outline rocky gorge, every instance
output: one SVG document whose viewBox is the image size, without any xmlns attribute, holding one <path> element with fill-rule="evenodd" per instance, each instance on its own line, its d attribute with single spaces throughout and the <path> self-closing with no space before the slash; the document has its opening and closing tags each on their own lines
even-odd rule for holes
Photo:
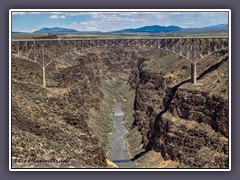
<svg viewBox="0 0 240 180">
<path fill-rule="evenodd" d="M 224 51 L 212 55 L 198 63 L 198 85 L 193 85 L 190 80 L 190 63 L 180 57 L 167 52 L 144 48 L 108 48 L 102 49 L 92 49 L 76 54 L 70 55 L 52 64 L 47 71 L 47 88 L 41 87 L 41 70 L 37 65 L 22 59 L 14 58 L 12 62 L 12 153 L 13 159 L 20 158 L 33 158 L 48 159 L 52 157 L 58 159 L 71 157 L 72 161 L 64 165 L 53 164 L 41 165 L 49 167 L 102 168 L 111 168 L 116 167 L 108 158 L 110 148 L 108 139 L 114 132 L 112 114 L 114 110 L 116 91 L 122 97 L 125 116 L 124 121 L 129 133 L 125 136 L 128 155 L 137 167 L 146 168 L 228 168 L 228 139 L 229 135 L 228 126 L 228 54 Z M 14 163 L 15 167 L 28 167 L 37 165 L 21 164 Z"/>
<path fill-rule="evenodd" d="M 223 71 L 227 72 L 227 53 L 211 66 L 209 61 L 217 57 L 215 55 L 204 60 L 198 69 L 201 69 L 197 85 L 192 85 L 190 79 L 185 78 L 181 80 L 181 77 L 176 81 L 176 71 L 169 70 L 170 74 L 160 75 L 152 69 L 148 68 L 149 64 L 145 63 L 138 70 L 138 81 L 135 81 L 136 92 L 134 106 L 135 113 L 134 116 L 134 124 L 141 133 L 143 146 L 146 152 L 153 150 L 160 153 L 164 161 L 170 161 L 174 167 L 181 168 L 228 168 L 228 102 L 226 90 L 219 89 L 223 84 L 227 85 L 227 77 L 218 77 L 221 76 L 226 76 Z M 179 65 L 183 71 L 187 66 L 179 64 L 184 62 L 178 61 Z M 209 85 L 212 85 L 212 89 L 208 88 Z M 212 82 L 213 78 L 216 83 Z"/>
</svg>

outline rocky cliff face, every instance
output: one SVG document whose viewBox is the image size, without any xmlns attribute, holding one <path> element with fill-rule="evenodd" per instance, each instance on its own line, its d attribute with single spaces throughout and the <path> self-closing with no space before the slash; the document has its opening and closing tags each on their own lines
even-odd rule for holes
<svg viewBox="0 0 240 180">
<path fill-rule="evenodd" d="M 49 160 L 53 158 L 60 160 L 68 158 L 72 158 L 70 162 L 64 164 L 60 163 L 49 163 L 45 164 L 37 163 L 14 163 L 12 167 L 36 167 L 34 168 L 44 167 L 106 167 L 107 165 L 105 152 L 103 150 L 98 139 L 94 135 L 88 124 L 88 116 L 90 108 L 99 108 L 103 96 L 99 88 L 99 79 L 90 71 L 85 67 L 81 65 L 81 78 L 72 79 L 69 75 L 80 71 L 77 67 L 73 68 L 70 67 L 65 69 L 60 73 L 55 69 L 53 64 L 47 71 L 48 83 L 48 88 L 42 88 L 38 76 L 42 70 L 36 65 L 22 59 L 14 59 L 13 63 L 16 68 L 13 72 L 12 112 L 12 155 L 14 159 L 24 159 Z M 82 78 L 88 74 L 90 80 Z M 59 75 L 63 76 L 66 78 L 62 81 Z M 32 79 L 30 83 L 28 77 Z"/>
<path fill-rule="evenodd" d="M 227 72 L 223 71 L 227 69 L 227 57 L 217 59 L 218 66 L 213 69 L 212 66 L 206 67 L 212 57 L 203 63 L 199 67 L 207 71 L 202 71 L 199 77 L 199 84 L 194 87 L 191 83 L 189 79 L 184 79 L 174 76 L 174 71 L 170 68 L 169 72 L 172 72 L 172 76 L 159 74 L 144 66 L 150 66 L 147 62 L 139 68 L 135 76 L 139 78 L 135 83 L 136 88 L 135 105 L 135 115 L 134 124 L 142 134 L 142 142 L 144 147 L 147 151 L 154 150 L 160 153 L 165 160 L 171 160 L 177 162 L 176 167 L 185 168 L 228 168 L 228 100 L 226 94 L 220 94 L 218 91 L 209 93 L 212 89 L 205 89 L 203 84 L 213 84 L 214 89 L 218 89 L 218 86 L 222 87 L 222 84 L 227 84 L 224 80 L 217 84 L 207 81 L 215 76 L 217 72 L 219 74 L 224 73 L 227 77 Z M 212 72 L 208 70 L 212 68 Z"/>
<path fill-rule="evenodd" d="M 107 167 L 107 134 L 112 131 L 112 119 L 108 117 L 112 110 L 111 107 L 114 103 L 108 88 L 108 84 L 115 78 L 126 78 L 131 70 L 135 66 L 137 59 L 136 53 L 127 49 L 111 49 L 107 48 L 104 50 L 95 49 L 93 54 L 91 49 L 81 54 L 70 55 L 50 65 L 46 70 L 47 84 L 47 88 L 42 88 L 42 75 L 41 69 L 38 65 L 23 59 L 13 58 L 12 67 L 13 74 L 12 79 L 13 90 L 12 95 L 12 153 L 13 159 L 17 159 L 21 158 L 26 159 L 34 158 L 44 160 L 49 160 L 53 157 L 57 159 L 71 158 L 71 162 L 67 164 L 48 163 L 43 165 L 26 163 L 14 163 L 14 167 L 57 167 L 61 166 L 68 167 Z"/>
<path fill-rule="evenodd" d="M 200 123 L 204 123 L 212 127 L 213 130 L 222 134 L 223 136 L 228 137 L 228 100 L 221 97 L 222 96 L 214 95 L 208 95 L 208 93 L 200 91 L 181 88 L 180 88 L 175 95 L 170 105 L 169 110 L 175 117 L 181 117 L 179 118 L 194 120 Z M 167 103 L 167 98 L 165 99 L 166 103 L 165 104 Z"/>
</svg>

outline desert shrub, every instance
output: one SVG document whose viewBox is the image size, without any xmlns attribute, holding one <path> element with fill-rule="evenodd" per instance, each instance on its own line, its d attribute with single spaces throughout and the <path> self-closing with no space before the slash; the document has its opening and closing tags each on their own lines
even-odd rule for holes
<svg viewBox="0 0 240 180">
<path fill-rule="evenodd" d="M 182 68 L 183 70 L 187 70 L 188 68 L 188 66 L 187 65 L 183 65 Z"/>
</svg>

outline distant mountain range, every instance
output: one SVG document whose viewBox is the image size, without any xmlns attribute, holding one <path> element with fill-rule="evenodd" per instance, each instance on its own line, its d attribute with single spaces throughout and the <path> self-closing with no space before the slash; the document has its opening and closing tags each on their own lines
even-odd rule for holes
<svg viewBox="0 0 240 180">
<path fill-rule="evenodd" d="M 80 32 L 74 29 L 62 28 L 57 27 L 49 28 L 43 27 L 45 28 L 42 28 L 39 30 L 33 32 L 33 33 L 38 34 L 43 34 L 50 33 L 54 34 L 61 33 L 76 33 Z"/>
<path fill-rule="evenodd" d="M 126 29 L 110 32 L 113 33 L 154 33 L 152 34 L 161 33 L 198 33 L 215 32 L 220 32 L 227 31 L 228 29 L 228 24 L 220 24 L 218 25 L 210 26 L 199 28 L 182 28 L 178 26 L 160 26 L 156 25 L 150 26 L 145 26 L 140 28 L 132 29 Z"/>
<path fill-rule="evenodd" d="M 218 24 L 220 25 L 206 26 L 208 27 L 198 28 L 187 28 L 183 29 L 183 32 L 190 32 L 194 33 L 194 32 L 198 33 L 211 32 L 217 32 L 228 31 L 228 24 Z"/>
<path fill-rule="evenodd" d="M 134 29 L 130 28 L 132 29 L 125 29 L 111 32 L 114 33 L 154 33 L 169 32 L 173 32 L 182 30 L 182 28 L 177 26 L 164 26 L 155 25 L 151 26 L 146 26 Z"/>
<path fill-rule="evenodd" d="M 220 25 L 216 25 L 199 28 L 182 28 L 178 26 L 158 26 L 160 25 L 146 26 L 142 27 L 133 29 L 134 28 L 114 31 L 108 32 L 107 33 L 119 34 L 134 33 L 140 33 L 138 34 L 144 33 L 149 34 L 168 33 L 201 33 L 220 32 L 224 32 L 228 31 L 228 24 L 218 24 Z M 79 31 L 74 29 L 64 28 L 55 27 L 51 28 L 45 28 L 45 27 L 38 30 L 33 32 L 33 33 L 38 34 L 45 34 L 49 33 L 54 34 L 100 34 L 103 32 L 97 31 Z M 12 32 L 12 34 L 22 34 L 25 32 Z"/>
</svg>

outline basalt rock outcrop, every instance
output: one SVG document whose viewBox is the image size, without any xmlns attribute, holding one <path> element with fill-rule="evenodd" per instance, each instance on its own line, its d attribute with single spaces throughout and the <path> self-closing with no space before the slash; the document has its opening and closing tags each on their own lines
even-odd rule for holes
<svg viewBox="0 0 240 180">
<path fill-rule="evenodd" d="M 172 76 L 157 73 L 150 69 L 143 66 L 149 66 L 148 62 L 143 64 L 131 75 L 139 79 L 134 81 L 130 78 L 132 85 L 136 90 L 134 107 L 135 111 L 134 118 L 134 125 L 141 132 L 142 138 L 143 148 L 147 151 L 153 150 L 160 153 L 165 161 L 170 160 L 178 163 L 175 167 L 182 168 L 228 168 L 228 112 L 228 99 L 225 90 L 212 92 L 210 88 L 204 88 L 204 83 L 212 85 L 216 89 L 223 86 L 222 84 L 227 84 L 223 79 L 220 83 L 219 79 L 216 84 L 212 83 L 212 79 L 217 73 L 227 77 L 227 72 L 223 72 L 227 69 L 227 56 L 220 58 L 218 56 L 209 58 L 202 63 L 199 68 L 207 71 L 202 71 L 199 77 L 199 84 L 195 86 L 192 85 L 190 79 L 181 79 L 182 76 L 174 77 L 174 66 L 169 70 Z M 215 58 L 216 65 L 210 65 L 209 61 Z M 205 67 L 207 63 L 211 66 L 209 68 Z M 182 66 L 180 61 L 178 68 Z M 164 58 L 161 63 L 164 64 Z M 226 94 L 221 94 L 223 92 Z"/>
</svg>

